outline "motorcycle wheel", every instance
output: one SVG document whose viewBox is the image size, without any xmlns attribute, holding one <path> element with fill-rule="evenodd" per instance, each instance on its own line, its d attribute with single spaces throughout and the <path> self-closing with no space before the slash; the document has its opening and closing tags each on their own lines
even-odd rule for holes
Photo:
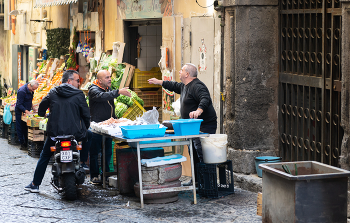
<svg viewBox="0 0 350 223">
<path fill-rule="evenodd" d="M 75 179 L 75 174 L 73 173 L 63 174 L 64 186 L 64 190 L 65 198 L 68 200 L 76 200 L 77 198 L 77 191 Z"/>
</svg>

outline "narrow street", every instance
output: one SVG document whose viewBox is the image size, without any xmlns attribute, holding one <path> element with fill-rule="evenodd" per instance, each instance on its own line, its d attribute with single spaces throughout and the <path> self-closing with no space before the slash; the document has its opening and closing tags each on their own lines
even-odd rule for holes
<svg viewBox="0 0 350 223">
<path fill-rule="evenodd" d="M 181 193 L 177 202 L 166 204 L 146 204 L 144 209 L 140 209 L 140 205 L 136 197 L 132 197 L 120 195 L 115 188 L 104 189 L 100 186 L 92 185 L 86 182 L 80 189 L 79 195 L 79 199 L 73 202 L 62 199 L 60 195 L 58 195 L 50 184 L 51 173 L 51 166 L 48 166 L 39 194 L 27 192 L 23 188 L 31 181 L 38 158 L 33 158 L 27 155 L 27 151 L 20 150 L 18 146 L 9 145 L 6 139 L 0 139 L 0 154 L 2 158 L 0 177 L 0 184 L 1 188 L 0 193 L 1 205 L 0 203 L 1 222 L 14 222 L 18 223 L 25 222 L 261 222 L 261 217 L 256 215 L 256 202 L 257 194 L 239 189 L 235 187 L 235 194 L 218 199 L 208 199 L 198 197 L 198 205 L 191 204 L 193 201 L 192 192 L 187 192 Z"/>
</svg>

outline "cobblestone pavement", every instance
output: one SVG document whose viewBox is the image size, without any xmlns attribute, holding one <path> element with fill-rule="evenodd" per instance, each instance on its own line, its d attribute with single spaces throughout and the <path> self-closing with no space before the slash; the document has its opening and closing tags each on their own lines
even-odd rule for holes
<svg viewBox="0 0 350 223">
<path fill-rule="evenodd" d="M 39 194 L 27 192 L 23 188 L 31 182 L 33 174 L 38 158 L 33 158 L 27 155 L 27 151 L 20 150 L 18 146 L 9 145 L 5 139 L 0 139 L 0 154 L 1 158 L 0 167 L 0 209 L 1 217 L 0 222 L 14 222 L 18 223 L 25 222 L 133 222 L 250 222 L 261 222 L 261 217 L 256 215 L 256 204 L 257 194 L 239 189 L 235 187 L 235 193 L 219 199 L 207 199 L 198 196 L 198 205 L 193 205 L 193 198 L 191 192 L 182 192 L 179 196 L 179 200 L 173 203 L 165 204 L 146 204 L 144 209 L 141 209 L 137 197 L 121 196 L 115 188 L 102 189 L 102 187 L 89 184 L 87 181 L 79 189 L 79 199 L 75 201 L 67 201 L 63 199 L 55 191 L 50 184 L 51 173 L 50 172 L 52 167 L 48 166 Z"/>
</svg>

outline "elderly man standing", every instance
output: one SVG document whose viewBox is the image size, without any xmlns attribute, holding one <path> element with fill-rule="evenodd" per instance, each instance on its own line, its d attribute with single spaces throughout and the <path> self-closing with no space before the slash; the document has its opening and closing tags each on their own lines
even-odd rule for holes
<svg viewBox="0 0 350 223">
<path fill-rule="evenodd" d="M 182 83 L 171 81 L 164 81 L 152 78 L 147 81 L 151 84 L 157 84 L 162 85 L 163 88 L 173 91 L 178 94 L 181 94 L 180 99 L 181 109 L 180 107 L 181 118 L 186 119 L 192 118 L 196 118 L 203 119 L 203 122 L 201 124 L 200 131 L 206 133 L 215 134 L 217 126 L 217 118 L 216 113 L 213 106 L 209 91 L 205 84 L 197 78 L 197 69 L 195 65 L 190 63 L 186 63 L 179 72 L 179 76 Z M 203 162 L 203 159 L 201 143 L 199 138 L 193 138 L 194 154 L 194 163 Z"/>
<path fill-rule="evenodd" d="M 21 145 L 21 149 L 26 149 L 27 137 L 27 127 L 26 123 L 21 120 L 22 113 L 30 114 L 30 111 L 32 107 L 32 101 L 34 93 L 34 92 L 38 87 L 39 83 L 35 80 L 33 80 L 19 88 L 17 95 L 17 100 L 15 109 L 16 125 L 16 129 L 18 137 L 18 139 Z"/>
<path fill-rule="evenodd" d="M 121 94 L 126 96 L 131 97 L 131 93 L 127 91 L 128 87 L 123 88 L 119 90 L 110 90 L 111 82 L 111 75 L 109 71 L 105 70 L 102 70 L 97 73 L 97 78 L 89 88 L 89 93 L 88 91 L 90 109 L 91 117 L 91 121 L 97 122 L 101 122 L 110 119 L 111 117 L 116 118 L 115 113 L 114 98 L 116 98 Z M 91 182 L 95 184 L 99 184 L 102 182 L 99 176 L 98 155 L 101 151 L 102 145 L 102 136 L 98 134 L 93 133 L 92 141 L 90 148 L 90 176 Z M 109 172 L 109 165 L 112 153 L 112 138 L 106 138 L 105 145 L 105 155 L 106 159 L 105 162 L 105 166 L 106 172 Z"/>
</svg>

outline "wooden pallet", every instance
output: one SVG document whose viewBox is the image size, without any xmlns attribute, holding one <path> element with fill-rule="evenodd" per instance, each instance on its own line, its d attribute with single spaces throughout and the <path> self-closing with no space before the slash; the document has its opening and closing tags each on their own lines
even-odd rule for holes
<svg viewBox="0 0 350 223">
<path fill-rule="evenodd" d="M 44 141 L 44 130 L 40 130 L 39 128 L 35 127 L 36 128 L 30 127 L 28 127 L 28 140 L 35 141 L 35 142 L 40 141 Z"/>
<path fill-rule="evenodd" d="M 121 81 L 119 89 L 121 89 L 125 87 L 129 87 L 130 84 L 133 76 L 134 74 L 135 66 L 132 65 L 127 63 L 122 63 L 125 65 L 126 65 L 124 72 L 123 77 Z"/>
</svg>

